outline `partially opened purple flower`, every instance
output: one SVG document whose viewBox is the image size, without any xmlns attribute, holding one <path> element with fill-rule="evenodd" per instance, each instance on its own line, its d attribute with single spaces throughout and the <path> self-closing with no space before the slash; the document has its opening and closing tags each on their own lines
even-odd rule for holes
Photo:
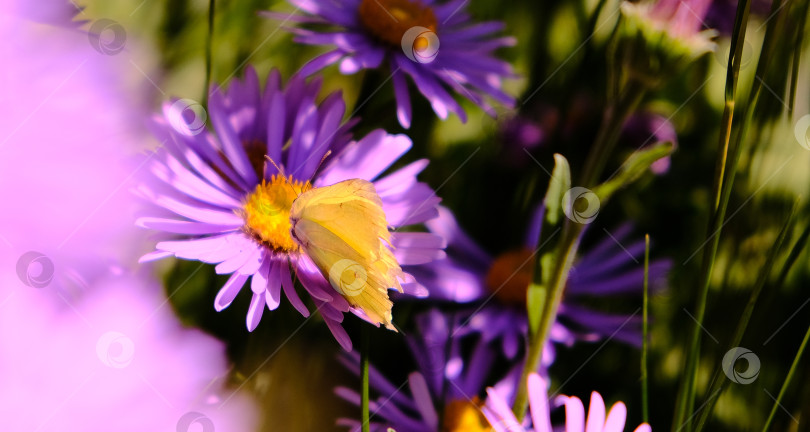
<svg viewBox="0 0 810 432">
<path fill-rule="evenodd" d="M 549 411 L 548 390 L 548 380 L 537 374 L 531 374 L 527 381 L 529 395 L 530 415 L 523 421 L 517 420 L 508 402 L 497 389 L 492 388 L 488 389 L 488 398 L 482 411 L 489 423 L 496 432 L 550 432 L 554 431 L 575 432 L 623 432 L 625 427 L 627 410 L 623 402 L 616 402 L 606 414 L 606 407 L 602 398 L 598 392 L 592 392 L 587 417 L 581 400 L 576 397 L 561 396 L 557 399 L 565 405 L 566 420 L 564 429 L 552 428 Z M 645 423 L 641 423 L 633 432 L 651 432 L 651 427 Z"/>
<path fill-rule="evenodd" d="M 628 119 L 623 128 L 622 135 L 622 141 L 635 151 L 663 142 L 671 142 L 676 149 L 678 144 L 678 139 L 677 134 L 673 125 L 668 119 L 659 114 L 651 112 L 638 112 Z M 650 168 L 652 172 L 659 175 L 666 173 L 669 169 L 671 162 L 671 157 L 667 156 L 654 162 Z"/>
<path fill-rule="evenodd" d="M 341 326 L 343 313 L 350 310 L 359 316 L 367 318 L 363 311 L 352 307 L 342 295 L 334 289 L 291 233 L 290 210 L 298 195 L 314 187 L 328 186 L 347 179 L 371 180 L 382 203 L 388 226 L 395 227 L 421 223 L 435 216 L 439 199 L 430 187 L 416 180 L 416 176 L 427 164 L 427 160 L 419 160 L 381 178 L 381 174 L 412 147 L 410 139 L 403 135 L 390 135 L 381 130 L 373 131 L 359 141 L 353 141 L 349 130 L 355 120 L 342 124 L 345 107 L 341 93 L 333 93 L 317 104 L 320 81 L 294 75 L 284 87 L 278 71 L 272 71 L 262 92 L 255 72 L 251 68 L 243 82 L 235 81 L 225 94 L 216 91 L 211 94 L 209 110 L 213 132 L 206 130 L 204 111 L 185 100 L 164 104 L 164 118 L 157 119 L 157 133 L 164 146 L 157 153 L 151 170 L 154 176 L 138 190 L 161 209 L 151 216 L 138 219 L 141 226 L 179 235 L 180 239 L 159 242 L 154 252 L 144 257 L 145 261 L 171 256 L 216 264 L 217 274 L 232 274 L 215 298 L 215 308 L 220 311 L 229 305 L 249 279 L 252 297 L 247 316 L 247 328 L 252 331 L 258 324 L 265 307 L 272 310 L 279 306 L 282 291 L 294 307 L 306 317 L 310 312 L 296 291 L 292 276 L 297 276 L 338 341 L 348 351 L 352 343 Z M 422 264 L 443 257 L 443 240 L 432 233 L 395 232 L 390 236 L 393 253 L 400 265 Z M 425 289 L 405 273 L 400 285 L 407 294 L 426 295 Z M 329 150 L 332 155 L 318 168 Z M 269 157 L 283 172 L 267 161 L 264 156 Z"/>
<path fill-rule="evenodd" d="M 409 128 L 411 121 L 411 105 L 405 75 L 410 76 L 419 91 L 428 99 L 437 115 L 444 120 L 453 111 L 466 122 L 466 114 L 450 90 L 489 110 L 488 97 L 511 106 L 515 100 L 501 89 L 502 78 L 515 76 L 509 64 L 494 57 L 493 52 L 502 47 L 515 44 L 514 38 L 493 36 L 505 26 L 500 22 L 473 22 L 466 10 L 467 0 L 453 0 L 449 2 L 409 0 L 288 0 L 307 15 L 268 15 L 298 22 L 312 28 L 293 28 L 296 42 L 313 45 L 331 45 L 335 48 L 314 59 L 302 68 L 301 74 L 309 75 L 329 65 L 339 62 L 341 73 L 352 74 L 365 69 L 377 69 L 385 62 L 389 65 L 397 102 L 397 115 L 402 127 Z"/>
<path fill-rule="evenodd" d="M 370 410 L 374 415 L 371 426 L 372 431 L 386 431 L 389 427 L 399 432 L 420 432 L 441 431 L 452 432 L 489 430 L 481 410 L 483 393 L 497 356 L 489 344 L 478 338 L 468 347 L 469 351 L 463 350 L 460 338 L 455 337 L 459 319 L 440 312 L 436 309 L 432 309 L 416 317 L 417 330 L 406 337 L 419 370 L 412 372 L 404 383 L 393 383 L 374 368 L 370 367 L 370 388 L 378 397 L 370 401 Z M 515 367 L 495 386 L 504 394 L 510 394 L 519 379 L 520 369 Z M 341 398 L 360 406 L 360 395 L 352 389 L 340 387 L 335 391 Z M 359 359 L 357 355 L 344 355 L 340 360 L 354 373 L 359 374 Z M 338 424 L 348 427 L 353 431 L 360 431 L 360 422 L 354 419 L 339 419 Z M 403 389 L 407 383 L 408 390 Z"/>
<path fill-rule="evenodd" d="M 473 309 L 462 332 L 481 333 L 486 341 L 501 340 L 504 352 L 510 359 L 516 356 L 528 331 L 526 308 L 526 292 L 532 276 L 543 212 L 543 207 L 538 207 L 533 216 L 522 247 L 493 258 L 483 250 L 460 228 L 449 210 L 441 207 L 439 217 L 427 223 L 432 232 L 439 234 L 448 242 L 447 258 L 417 269 L 408 269 L 428 288 L 431 298 L 471 304 Z M 621 295 L 641 295 L 644 267 L 637 261 L 644 256 L 644 241 L 629 242 L 631 227 L 626 225 L 611 233 L 575 260 L 558 314 L 558 322 L 551 328 L 550 340 L 571 346 L 576 340 L 594 340 L 609 338 L 632 344 L 640 344 L 640 315 L 623 315 L 603 313 L 583 306 L 578 302 L 587 298 L 611 297 Z M 650 285 L 659 288 L 672 264 L 667 260 L 653 260 L 650 264 Z M 548 353 L 543 356 L 546 364 L 551 360 Z"/>
</svg>

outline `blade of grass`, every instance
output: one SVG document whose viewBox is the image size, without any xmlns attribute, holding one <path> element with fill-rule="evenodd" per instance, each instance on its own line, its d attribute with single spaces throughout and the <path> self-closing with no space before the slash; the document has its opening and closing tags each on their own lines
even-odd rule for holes
<svg viewBox="0 0 810 432">
<path fill-rule="evenodd" d="M 642 399 L 642 405 L 643 421 L 649 424 L 648 395 L 648 367 L 647 363 L 648 347 L 648 303 L 649 293 L 648 289 L 649 273 L 649 255 L 650 245 L 649 234 L 645 234 L 645 241 L 644 270 L 643 293 L 643 334 L 641 358 Z"/>
<path fill-rule="evenodd" d="M 716 210 L 712 215 L 707 234 L 708 246 L 703 255 L 699 280 L 699 289 L 695 313 L 695 324 L 692 329 L 687 347 L 687 357 L 683 374 L 684 378 L 677 401 L 675 418 L 672 427 L 674 431 L 686 425 L 686 432 L 692 431 L 691 424 L 687 424 L 688 413 L 692 411 L 694 404 L 701 335 L 712 271 L 718 248 L 721 232 L 725 219 L 725 214 L 730 198 L 747 130 L 752 121 L 754 113 L 762 88 L 762 80 L 755 79 L 752 86 L 748 104 L 745 109 L 743 120 L 737 128 L 730 157 L 725 165 L 729 168 L 722 168 L 725 172 L 720 181 L 715 183 L 715 195 L 719 191 Z M 727 77 L 726 98 L 733 100 L 736 90 L 728 85 L 731 79 L 731 86 L 735 86 L 741 60 L 742 46 L 750 8 L 750 0 L 745 0 L 738 6 L 734 37 L 732 41 L 732 49 L 735 53 L 730 60 L 732 70 Z M 781 21 L 783 15 L 782 0 L 775 0 L 772 6 L 772 14 L 779 14 L 778 18 L 769 20 L 761 53 L 755 74 L 759 77 L 765 76 L 767 69 L 771 66 L 770 59 L 774 43 L 774 29 Z M 724 149 L 721 158 L 723 158 L 728 147 L 722 138 L 721 145 Z"/>
<path fill-rule="evenodd" d="M 768 430 L 777 410 L 790 383 L 791 382 L 803 353 L 810 338 L 810 325 L 806 332 L 803 340 L 795 357 L 783 384 L 766 421 L 763 427 L 762 431 L 765 432 Z"/>
<path fill-rule="evenodd" d="M 801 235 L 799 237 L 785 262 L 781 273 L 775 284 L 775 288 L 778 289 L 782 287 L 790 271 L 803 251 L 810 236 L 810 223 L 808 223 Z"/>
<path fill-rule="evenodd" d="M 802 17 L 799 21 L 799 26 L 796 35 L 792 60 L 791 78 L 788 93 L 789 103 L 788 101 L 788 106 L 790 117 L 792 117 L 795 105 L 796 94 L 798 81 L 799 67 L 801 63 L 801 57 L 804 39 L 804 32 L 806 21 L 805 17 L 806 17 L 810 3 L 805 2 Z"/>
<path fill-rule="evenodd" d="M 209 109 L 207 105 L 212 71 L 212 59 L 214 26 L 215 4 L 215 0 L 209 0 L 208 19 L 208 31 L 206 36 L 205 55 L 205 79 L 203 92 L 202 105 L 207 109 Z"/>
<path fill-rule="evenodd" d="M 798 200 L 792 208 L 790 214 L 782 228 L 769 253 L 766 262 L 761 271 L 736 328 L 731 342 L 728 346 L 728 350 L 738 347 L 741 342 L 760 295 L 771 274 L 782 246 L 792 228 L 798 204 Z M 713 395 L 705 403 L 696 426 L 696 432 L 701 431 L 709 417 L 718 398 L 727 387 L 730 381 L 722 378 L 721 370 L 716 370 L 707 394 Z"/>
</svg>

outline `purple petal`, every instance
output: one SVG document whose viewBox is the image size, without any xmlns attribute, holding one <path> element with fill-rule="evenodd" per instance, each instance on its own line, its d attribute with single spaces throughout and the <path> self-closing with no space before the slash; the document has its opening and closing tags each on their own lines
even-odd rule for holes
<svg viewBox="0 0 810 432">
<path fill-rule="evenodd" d="M 243 275 L 238 273 L 234 273 L 223 286 L 219 291 L 215 299 L 214 304 L 215 308 L 218 312 L 223 310 L 229 306 L 232 302 L 244 284 L 248 277 L 247 275 Z"/>
<path fill-rule="evenodd" d="M 263 295 L 254 293 L 252 297 L 251 301 L 246 318 L 246 323 L 248 331 L 252 332 L 258 325 L 261 319 L 264 308 L 264 300 Z"/>
</svg>

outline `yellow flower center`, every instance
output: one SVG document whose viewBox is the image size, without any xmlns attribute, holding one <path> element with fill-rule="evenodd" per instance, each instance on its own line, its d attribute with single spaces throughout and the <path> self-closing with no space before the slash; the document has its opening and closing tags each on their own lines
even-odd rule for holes
<svg viewBox="0 0 810 432">
<path fill-rule="evenodd" d="M 492 430 L 481 410 L 482 403 L 477 396 L 471 401 L 465 399 L 461 400 L 451 400 L 445 407 L 443 422 L 441 432 L 489 432 Z"/>
<path fill-rule="evenodd" d="M 418 1 L 410 0 L 362 0 L 359 10 L 359 17 L 362 24 L 371 34 L 383 41 L 395 47 L 401 47 L 403 35 L 413 27 L 425 27 L 435 33 L 437 28 L 437 20 L 431 8 L 423 5 Z M 429 42 L 426 38 L 421 37 L 413 42 L 415 50 L 423 49 Z"/>
<path fill-rule="evenodd" d="M 490 268 L 486 278 L 486 286 L 502 303 L 516 305 L 525 306 L 527 297 L 527 289 L 532 280 L 535 258 L 530 250 L 526 248 L 508 252 L 497 257 Z"/>
<path fill-rule="evenodd" d="M 259 241 L 276 250 L 288 252 L 297 251 L 299 247 L 292 238 L 291 234 L 290 211 L 294 200 L 302 193 L 312 188 L 309 182 L 304 183 L 294 180 L 291 175 L 288 179 L 278 175 L 273 175 L 269 182 L 264 180 L 246 199 L 243 209 L 243 215 L 245 222 L 245 230 Z"/>
</svg>

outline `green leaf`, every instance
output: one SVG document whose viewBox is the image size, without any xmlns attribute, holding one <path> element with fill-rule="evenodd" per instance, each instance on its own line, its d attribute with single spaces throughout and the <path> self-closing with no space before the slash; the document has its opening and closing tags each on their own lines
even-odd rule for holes
<svg viewBox="0 0 810 432">
<path fill-rule="evenodd" d="M 570 189 L 571 181 L 570 167 L 565 157 L 559 154 L 554 154 L 555 166 L 544 201 L 545 207 L 545 215 L 543 231 L 549 232 L 546 228 L 549 226 L 554 226 L 558 225 L 563 216 L 563 208 L 562 199 L 566 192 Z"/>
<path fill-rule="evenodd" d="M 643 150 L 635 152 L 625 161 L 620 170 L 614 177 L 594 188 L 593 192 L 599 197 L 600 201 L 605 201 L 611 197 L 616 191 L 634 182 L 649 169 L 653 163 L 669 155 L 673 152 L 674 148 L 673 144 L 669 142 L 662 142 Z"/>
</svg>

